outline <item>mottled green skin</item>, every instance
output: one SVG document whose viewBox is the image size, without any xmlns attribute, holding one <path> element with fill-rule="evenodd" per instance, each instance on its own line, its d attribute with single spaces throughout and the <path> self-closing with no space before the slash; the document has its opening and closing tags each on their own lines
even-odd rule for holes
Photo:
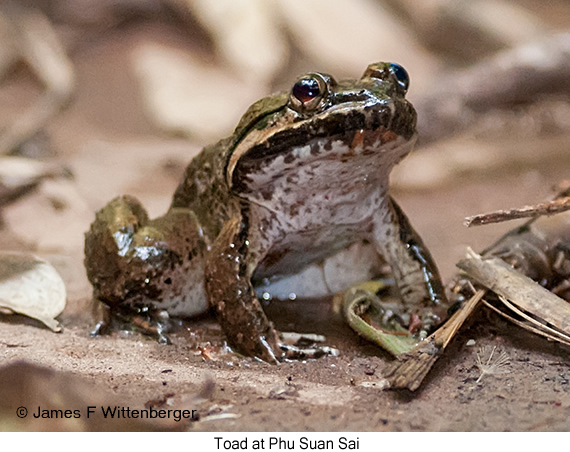
<svg viewBox="0 0 570 452">
<path fill-rule="evenodd" d="M 273 362 L 283 357 L 278 335 L 265 315 L 255 295 L 251 279 L 294 274 L 312 263 L 323 262 L 335 253 L 356 243 L 371 243 L 391 266 L 407 313 L 442 303 L 444 296 L 437 270 L 428 252 L 402 212 L 388 195 L 389 171 L 410 151 L 416 136 L 416 114 L 388 63 L 378 63 L 369 66 L 361 79 L 337 82 L 328 75 L 312 74 L 327 88 L 310 108 L 288 92 L 268 97 L 253 104 L 242 118 L 232 136 L 204 149 L 190 164 L 174 196 L 171 208 L 162 218 L 149 222 L 141 206 L 131 198 L 117 198 L 101 211 L 86 236 L 86 269 L 96 297 L 113 307 L 148 305 L 169 310 L 177 315 L 188 315 L 208 304 L 213 307 L 230 342 L 243 353 Z"/>
</svg>

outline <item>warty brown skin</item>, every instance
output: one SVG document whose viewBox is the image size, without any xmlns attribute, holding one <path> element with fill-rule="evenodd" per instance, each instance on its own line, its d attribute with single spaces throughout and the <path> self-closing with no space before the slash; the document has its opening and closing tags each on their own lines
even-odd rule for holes
<svg viewBox="0 0 570 452">
<path fill-rule="evenodd" d="M 98 214 L 86 237 L 86 269 L 96 297 L 111 306 L 146 306 L 167 310 L 175 315 L 191 315 L 212 305 L 229 341 L 241 352 L 273 363 L 283 357 L 279 336 L 266 316 L 255 294 L 253 281 L 294 274 L 311 264 L 320 262 L 356 243 L 370 242 L 391 266 L 403 303 L 402 313 L 418 313 L 429 323 L 435 309 L 446 302 L 437 269 L 429 253 L 401 210 L 387 194 L 390 170 L 410 151 L 415 140 L 416 113 L 405 97 L 406 88 L 398 71 L 390 63 L 377 63 L 369 66 L 361 79 L 337 82 L 327 74 L 309 74 L 298 81 L 290 93 L 283 93 L 260 100 L 247 111 L 232 136 L 204 149 L 189 165 L 173 199 L 170 210 L 161 218 L 151 221 L 135 199 L 122 197 L 114 200 Z"/>
</svg>

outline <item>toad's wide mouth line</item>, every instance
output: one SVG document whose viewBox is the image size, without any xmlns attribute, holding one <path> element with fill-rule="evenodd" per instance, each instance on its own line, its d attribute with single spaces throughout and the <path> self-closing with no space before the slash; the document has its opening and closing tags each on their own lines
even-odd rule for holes
<svg viewBox="0 0 570 452">
<path fill-rule="evenodd" d="M 259 159 L 246 159 L 240 162 L 233 172 L 232 190 L 236 193 L 252 193 L 258 190 L 268 196 L 271 191 L 270 186 L 280 185 L 283 189 L 283 184 L 288 185 L 287 192 L 295 191 L 295 187 L 300 190 L 314 189 L 323 184 L 326 189 L 348 183 L 364 178 L 367 180 L 388 178 L 389 170 L 412 150 L 417 135 L 408 140 L 389 131 L 364 131 L 365 136 L 356 133 L 350 145 L 342 141 L 315 138 L 302 146 L 294 148 L 271 158 Z M 303 183 L 297 185 L 302 178 Z M 369 145 L 364 143 L 370 141 Z"/>
<path fill-rule="evenodd" d="M 352 108 L 347 111 L 346 106 L 332 110 L 327 110 L 326 114 L 322 114 L 275 130 L 268 129 L 252 130 L 248 138 L 237 145 L 226 167 L 228 180 L 230 187 L 236 182 L 235 171 L 236 167 L 241 166 L 240 162 L 254 162 L 266 159 L 271 159 L 287 153 L 292 149 L 303 147 L 309 143 L 324 139 L 343 142 L 348 148 L 353 147 L 360 143 L 365 146 L 369 145 L 372 139 L 381 138 L 385 143 L 392 141 L 401 136 L 407 141 L 412 140 L 415 134 L 415 113 L 410 104 L 405 101 L 401 102 L 384 101 L 371 105 L 365 105 L 360 108 Z"/>
<path fill-rule="evenodd" d="M 245 150 L 240 153 L 240 145 L 234 151 L 241 155 L 240 159 L 260 159 L 283 153 L 292 148 L 300 147 L 307 143 L 316 139 L 328 138 L 332 141 L 343 141 L 349 143 L 356 132 L 374 132 L 380 128 L 388 130 L 394 121 L 393 103 L 383 103 L 370 107 L 346 110 L 346 108 L 339 108 L 335 110 L 328 110 L 324 115 L 318 115 L 278 129 L 266 131 L 257 144 Z"/>
</svg>

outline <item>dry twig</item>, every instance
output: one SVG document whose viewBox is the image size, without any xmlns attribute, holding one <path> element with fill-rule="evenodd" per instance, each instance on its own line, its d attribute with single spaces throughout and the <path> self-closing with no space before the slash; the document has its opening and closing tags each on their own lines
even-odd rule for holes
<svg viewBox="0 0 570 452">
<path fill-rule="evenodd" d="M 467 217 L 464 224 L 468 227 L 483 225 L 507 221 L 515 219 L 532 217 L 544 215 L 551 215 L 570 210 L 570 197 L 565 197 L 537 204 L 533 206 L 527 206 L 506 210 L 500 210 L 488 213 Z"/>
<path fill-rule="evenodd" d="M 523 275 L 498 258 L 482 258 L 471 250 L 468 258 L 460 261 L 457 266 L 468 274 L 470 278 L 508 300 L 519 307 L 523 311 L 530 313 L 565 334 L 570 335 L 570 305 L 564 300 L 560 298 L 528 277 Z"/>
</svg>

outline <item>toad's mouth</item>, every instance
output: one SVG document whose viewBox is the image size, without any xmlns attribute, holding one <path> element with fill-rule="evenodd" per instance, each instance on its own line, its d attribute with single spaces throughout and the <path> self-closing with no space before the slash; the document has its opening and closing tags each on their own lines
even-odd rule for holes
<svg viewBox="0 0 570 452">
<path fill-rule="evenodd" d="M 332 108 L 322 114 L 280 128 L 251 132 L 259 134 L 258 140 L 252 146 L 240 148 L 240 143 L 234 151 L 234 156 L 238 156 L 228 168 L 228 178 L 231 188 L 239 192 L 250 175 L 269 168 L 286 172 L 317 159 L 339 159 L 346 162 L 358 154 L 374 154 L 381 150 L 387 150 L 397 143 L 415 141 L 415 132 L 416 114 L 410 103 L 404 102 L 383 101 L 370 105 L 345 105 Z"/>
<path fill-rule="evenodd" d="M 364 148 L 361 140 L 373 140 L 368 135 L 363 138 L 359 136 L 351 141 L 350 145 L 357 141 L 352 147 L 341 141 L 325 139 L 315 139 L 303 146 L 289 150 L 284 154 L 271 159 L 250 160 L 239 169 L 244 171 L 243 177 L 235 181 L 233 189 L 236 195 L 273 209 L 276 205 L 293 205 L 301 203 L 316 203 L 334 210 L 338 204 L 356 205 L 381 187 L 386 187 L 391 169 L 412 150 L 415 139 L 407 140 L 398 135 L 394 140 L 392 132 L 382 132 L 379 128 L 373 145 Z M 382 137 L 387 134 L 390 141 L 382 142 Z"/>
</svg>

